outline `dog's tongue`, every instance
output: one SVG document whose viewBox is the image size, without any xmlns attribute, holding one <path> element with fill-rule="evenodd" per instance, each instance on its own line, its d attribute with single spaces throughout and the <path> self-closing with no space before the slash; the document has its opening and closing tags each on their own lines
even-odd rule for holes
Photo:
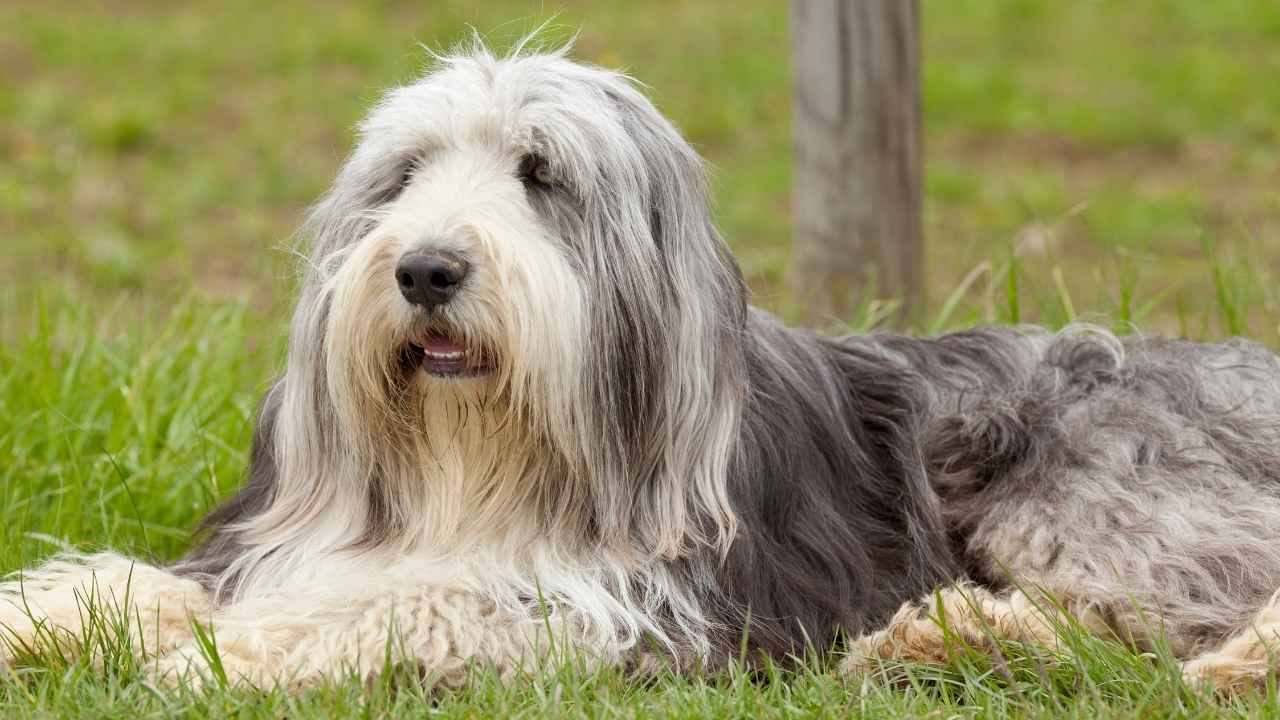
<svg viewBox="0 0 1280 720">
<path fill-rule="evenodd" d="M 432 333 L 424 338 L 422 342 L 422 347 L 426 353 L 437 355 L 445 355 L 461 353 L 464 351 L 464 347 L 455 341 L 442 334 Z"/>
</svg>

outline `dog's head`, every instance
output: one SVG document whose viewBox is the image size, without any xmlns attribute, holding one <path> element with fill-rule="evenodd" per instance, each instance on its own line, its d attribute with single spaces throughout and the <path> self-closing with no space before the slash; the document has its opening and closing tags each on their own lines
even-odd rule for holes
<svg viewBox="0 0 1280 720">
<path fill-rule="evenodd" d="M 700 158 L 624 75 L 568 60 L 564 53 L 495 55 L 479 48 L 443 58 L 421 81 L 390 91 L 360 126 L 359 143 L 309 222 L 308 268 L 293 325 L 283 407 L 292 424 L 312 429 L 282 442 L 323 452 L 338 444 L 349 464 L 373 468 L 406 443 L 404 433 L 448 434 L 487 422 L 517 434 L 540 456 L 555 455 L 563 475 L 593 485 L 573 493 L 593 505 L 589 522 L 595 528 L 649 524 L 658 546 L 682 543 L 686 495 L 704 496 L 698 504 L 723 506 L 723 492 L 708 478 L 721 475 L 734 423 L 746 298 L 738 269 L 710 220 Z"/>
</svg>

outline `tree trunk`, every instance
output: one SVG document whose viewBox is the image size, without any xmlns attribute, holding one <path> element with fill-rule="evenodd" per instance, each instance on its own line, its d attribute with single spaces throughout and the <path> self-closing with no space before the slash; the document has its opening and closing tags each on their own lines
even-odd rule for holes
<svg viewBox="0 0 1280 720">
<path fill-rule="evenodd" d="M 805 305 L 808 322 L 821 325 L 853 321 L 862 304 L 876 298 L 902 301 L 894 319 L 900 325 L 912 320 L 923 304 L 922 169 L 918 24 L 918 0 L 791 0 L 791 33 L 793 64 L 794 224 L 794 259 L 790 281 L 796 298 Z"/>
</svg>

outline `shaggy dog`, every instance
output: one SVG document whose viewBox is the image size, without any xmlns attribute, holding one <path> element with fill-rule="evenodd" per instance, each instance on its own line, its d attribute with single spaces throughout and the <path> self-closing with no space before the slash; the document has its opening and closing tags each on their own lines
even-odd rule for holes
<svg viewBox="0 0 1280 720">
<path fill-rule="evenodd" d="M 127 613 L 137 649 L 165 677 L 201 677 L 210 664 L 194 629 L 212 626 L 227 675 L 255 683 L 304 685 L 343 672 L 376 673 L 391 652 L 439 683 L 462 683 L 473 664 L 511 674 L 536 667 L 552 644 L 565 639 L 595 663 L 712 669 L 744 656 L 784 658 L 841 647 L 846 673 L 874 671 L 884 660 L 946 662 L 948 636 L 980 646 L 998 637 L 1053 644 L 1067 620 L 1143 648 L 1165 637 L 1190 676 L 1229 686 L 1265 676 L 1280 613 L 1271 596 L 1280 586 L 1280 363 L 1260 345 L 1119 339 L 1099 329 L 990 328 L 926 339 L 881 335 L 828 338 L 789 328 L 748 305 L 739 270 L 711 220 L 700 158 L 627 78 L 550 52 L 496 56 L 479 48 L 443 58 L 422 80 L 389 93 L 362 124 L 359 143 L 304 229 L 310 243 L 284 371 L 262 403 L 244 489 L 208 516 L 198 548 L 171 567 L 150 567 L 113 554 L 58 558 L 0 587 L 8 662 L 43 633 L 74 641 L 84 630 L 83 594 L 91 592 Z"/>
</svg>

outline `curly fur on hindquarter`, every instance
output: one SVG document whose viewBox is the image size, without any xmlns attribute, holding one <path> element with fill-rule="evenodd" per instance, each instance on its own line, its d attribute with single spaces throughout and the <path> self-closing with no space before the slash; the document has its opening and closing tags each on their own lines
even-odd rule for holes
<svg viewBox="0 0 1280 720">
<path fill-rule="evenodd" d="M 1280 575 L 1280 364 L 1268 350 L 1246 342 L 1212 345 L 1117 337 L 1098 329 L 988 328 L 927 339 L 880 335 L 827 338 L 787 327 L 749 305 L 737 266 L 711 221 L 699 157 L 624 76 L 550 54 L 517 51 L 504 58 L 478 47 L 444 58 L 422 80 L 389 93 L 362 125 L 360 142 L 305 228 L 309 243 L 285 370 L 261 404 L 245 487 L 208 517 L 199 547 L 169 569 L 137 566 L 114 554 L 59 561 L 0 587 L 0 620 L 17 645 L 33 640 L 39 622 L 76 633 L 76 588 L 99 585 L 132 603 L 141 640 L 167 678 L 206 667 L 190 622 L 211 624 L 232 678 L 303 685 L 346 670 L 372 675 L 391 652 L 445 683 L 459 683 L 476 662 L 509 674 L 538 667 L 554 638 L 564 638 L 597 663 L 716 669 L 739 655 L 787 658 L 852 642 L 847 671 L 868 672 L 881 659 L 945 660 L 945 637 L 927 616 L 945 609 L 960 638 L 980 644 L 987 632 L 1051 643 L 1056 612 L 1145 648 L 1162 632 L 1192 675 L 1227 685 L 1266 675 Z M 417 256 L 444 257 L 461 276 L 431 276 L 440 297 L 425 303 L 401 267 Z M 1062 603 L 1046 612 L 1042 592 Z"/>
<path fill-rule="evenodd" d="M 1076 328 L 1054 335 L 1035 330 L 985 329 L 926 341 L 900 338 L 878 340 L 895 360 L 914 367 L 928 384 L 932 408 L 923 442 L 931 480 L 966 576 L 998 591 L 1014 580 L 1018 587 L 1006 591 L 1018 607 L 1001 609 L 970 588 L 958 588 L 949 603 L 979 609 L 967 625 L 1020 629 L 1009 636 L 1042 640 L 1057 611 L 1067 610 L 1089 626 L 1148 649 L 1161 634 L 1178 657 L 1190 658 L 1217 647 L 1233 633 L 1245 633 L 1240 652 L 1252 652 L 1253 677 L 1257 677 L 1258 636 L 1250 627 L 1254 614 L 1270 604 L 1280 573 L 1280 364 L 1270 350 L 1244 340 L 1213 346 L 1179 341 L 1120 339 L 1095 328 Z M 917 658 L 937 653 L 941 637 L 928 619 L 932 601 L 897 615 L 886 631 L 857 641 L 848 669 L 866 671 L 874 658 Z M 1227 685 L 1242 679 L 1221 667 L 1228 659 L 1220 656 L 1217 670 L 1207 672 L 1202 661 L 1188 669 Z M 1023 590 L 1048 593 L 1039 600 L 1026 598 Z"/>
</svg>

